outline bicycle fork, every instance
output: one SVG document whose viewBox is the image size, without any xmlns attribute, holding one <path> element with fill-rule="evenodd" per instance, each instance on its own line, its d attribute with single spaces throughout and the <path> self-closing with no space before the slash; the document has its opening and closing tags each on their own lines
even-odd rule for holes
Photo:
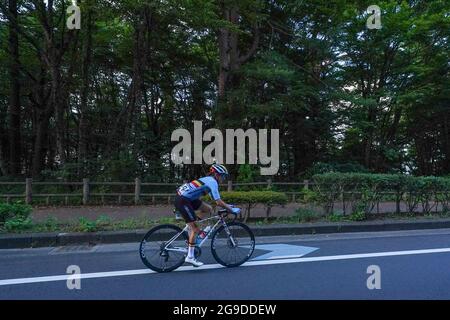
<svg viewBox="0 0 450 320">
<path fill-rule="evenodd" d="M 228 226 L 224 220 L 222 220 L 222 223 L 224 227 L 226 233 L 229 238 L 231 243 L 233 247 L 236 247 L 237 246 L 236 242 L 233 237 L 228 227 Z"/>
</svg>

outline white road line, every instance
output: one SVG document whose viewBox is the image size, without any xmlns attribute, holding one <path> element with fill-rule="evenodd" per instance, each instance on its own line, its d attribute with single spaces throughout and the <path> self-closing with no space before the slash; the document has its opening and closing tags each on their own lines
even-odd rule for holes
<svg viewBox="0 0 450 320">
<path fill-rule="evenodd" d="M 417 255 L 422 254 L 445 253 L 450 252 L 450 248 L 439 248 L 435 249 L 412 250 L 404 251 L 380 252 L 371 253 L 353 254 L 326 256 L 295 258 L 287 259 L 252 261 L 243 264 L 242 267 L 295 263 L 307 262 L 328 261 L 369 258 L 394 256 Z M 50 276 L 26 278 L 8 279 L 0 280 L 0 286 L 23 284 L 58 281 L 67 281 L 71 276 L 73 280 L 73 275 L 59 275 L 55 276 Z M 152 274 L 157 272 L 147 269 L 138 269 L 134 270 L 130 270 L 92 273 L 80 274 L 79 279 L 85 279 L 100 278 L 125 276 L 145 274 Z M 199 270 L 215 269 L 224 268 L 221 264 L 209 264 L 198 268 L 190 266 L 183 266 L 174 271 L 176 272 Z"/>
</svg>

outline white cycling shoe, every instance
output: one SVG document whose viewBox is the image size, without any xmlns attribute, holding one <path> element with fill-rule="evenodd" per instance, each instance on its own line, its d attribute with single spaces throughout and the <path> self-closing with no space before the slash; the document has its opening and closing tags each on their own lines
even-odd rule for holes
<svg viewBox="0 0 450 320">
<path fill-rule="evenodd" d="M 190 263 L 191 264 L 195 267 L 199 267 L 205 264 L 201 262 L 194 258 L 192 258 L 186 257 L 185 260 L 186 263 Z"/>
</svg>

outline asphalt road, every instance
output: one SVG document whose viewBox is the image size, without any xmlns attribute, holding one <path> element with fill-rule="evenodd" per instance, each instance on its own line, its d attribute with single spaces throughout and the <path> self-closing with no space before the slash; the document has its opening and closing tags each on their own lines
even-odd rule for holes
<svg viewBox="0 0 450 320">
<path fill-rule="evenodd" d="M 238 268 L 221 268 L 213 259 L 208 248 L 204 248 L 201 260 L 207 265 L 198 269 L 188 266 L 182 267 L 175 272 L 164 274 L 154 273 L 145 268 L 138 255 L 138 243 L 128 244 L 29 249 L 0 250 L 0 299 L 158 299 L 165 300 L 192 299 L 245 300 L 310 299 L 450 299 L 450 229 L 435 230 L 293 236 L 258 238 L 253 260 Z M 82 274 L 80 282 L 81 289 L 67 289 L 67 268 L 72 265 L 78 265 Z M 368 283 L 381 288 L 368 289 Z M 272 253 L 269 248 L 283 249 Z"/>
</svg>

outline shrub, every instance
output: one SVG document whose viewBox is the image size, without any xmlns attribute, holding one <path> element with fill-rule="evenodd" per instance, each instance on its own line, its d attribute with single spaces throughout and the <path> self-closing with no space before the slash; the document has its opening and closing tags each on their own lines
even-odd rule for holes
<svg viewBox="0 0 450 320">
<path fill-rule="evenodd" d="M 48 231 L 56 231 L 58 228 L 58 222 L 56 218 L 51 216 L 47 217 L 44 223 L 45 230 Z"/>
<path fill-rule="evenodd" d="M 422 210 L 424 214 L 429 214 L 436 207 L 437 203 L 432 200 L 436 199 L 436 194 L 439 187 L 439 180 L 435 177 L 422 177 L 418 178 L 419 186 L 419 200 L 421 204 Z"/>
<path fill-rule="evenodd" d="M 409 213 L 413 214 L 420 204 L 422 208 L 422 213 L 429 214 L 433 209 L 437 208 L 438 203 L 441 203 L 443 212 L 449 204 L 450 196 L 450 179 L 429 176 L 427 177 L 405 177 L 401 184 L 402 194 L 402 200 L 407 206 Z"/>
<path fill-rule="evenodd" d="M 300 197 L 299 202 L 304 203 L 313 203 L 318 201 L 319 200 L 319 196 L 318 193 L 308 188 L 302 188 L 300 191 Z"/>
<path fill-rule="evenodd" d="M 10 218 L 6 221 L 4 225 L 5 229 L 9 232 L 22 231 L 27 230 L 32 228 L 33 224 L 31 219 L 27 217 L 20 216 L 16 216 L 11 218 Z"/>
<path fill-rule="evenodd" d="M 450 179 L 446 178 L 426 177 L 417 177 L 402 175 L 376 174 L 355 173 L 328 173 L 313 176 L 313 190 L 317 193 L 316 200 L 322 206 L 327 214 L 332 214 L 336 201 L 342 201 L 345 208 L 350 207 L 352 214 L 362 211 L 365 215 L 370 214 L 378 203 L 385 198 L 384 193 L 388 192 L 393 195 L 389 197 L 397 202 L 397 212 L 400 207 L 400 202 L 404 202 L 408 209 L 408 213 L 414 213 L 420 203 L 423 212 L 427 214 L 437 207 L 437 203 L 441 204 L 443 211 L 447 210 L 450 205 Z"/>
<path fill-rule="evenodd" d="M 93 232 L 97 231 L 98 227 L 96 221 L 91 221 L 84 217 L 80 217 L 78 222 L 77 231 L 82 232 Z"/>
<path fill-rule="evenodd" d="M 358 212 L 353 212 L 349 217 L 350 220 L 353 221 L 363 221 L 367 219 L 367 218 L 366 214 L 362 211 L 356 211 Z"/>
<path fill-rule="evenodd" d="M 250 216 L 250 212 L 253 207 L 257 204 L 261 204 L 265 205 L 266 209 L 266 219 L 269 217 L 271 208 L 276 205 L 283 205 L 287 203 L 287 198 L 286 194 L 280 192 L 268 191 L 232 191 L 230 192 L 225 192 L 221 193 L 223 200 L 228 203 L 244 205 L 245 207 L 245 213 L 244 220 L 246 221 Z"/>
<path fill-rule="evenodd" d="M 420 185 L 418 179 L 413 177 L 405 177 L 400 180 L 399 187 L 401 191 L 402 195 L 401 200 L 406 204 L 409 213 L 413 213 L 418 206 L 420 200 L 419 195 L 419 191 Z"/>
<path fill-rule="evenodd" d="M 314 191 L 317 195 L 315 200 L 324 207 L 325 214 L 331 214 L 334 208 L 334 204 L 339 198 L 342 194 L 344 186 L 343 184 L 345 181 L 342 174 L 334 173 L 327 173 L 313 176 Z"/>
<path fill-rule="evenodd" d="M 450 212 L 450 179 L 448 178 L 436 178 L 437 182 L 437 186 L 435 191 L 435 195 L 436 201 L 440 204 L 442 208 L 442 212 L 447 213 L 445 212 Z"/>
<path fill-rule="evenodd" d="M 9 218 L 20 217 L 25 219 L 28 218 L 32 211 L 32 207 L 23 203 L 19 201 L 11 204 L 5 203 L 0 203 L 0 223 L 3 223 L 9 219 Z"/>
<path fill-rule="evenodd" d="M 342 220 L 343 218 L 343 216 L 335 213 L 333 213 L 331 214 L 326 218 L 330 221 L 333 222 L 338 222 Z"/>
<path fill-rule="evenodd" d="M 136 219 L 132 218 L 127 218 L 129 219 L 122 220 L 116 223 L 117 228 L 122 229 L 136 229 L 138 226 L 138 222 Z"/>
<path fill-rule="evenodd" d="M 112 223 L 112 219 L 110 217 L 105 215 L 100 215 L 95 222 L 97 228 L 107 227 L 111 225 Z"/>
<path fill-rule="evenodd" d="M 295 216 L 294 217 L 296 221 L 301 222 L 310 222 L 316 220 L 317 216 L 318 215 L 314 212 L 308 209 L 301 208 L 297 208 L 295 212 Z"/>
</svg>

